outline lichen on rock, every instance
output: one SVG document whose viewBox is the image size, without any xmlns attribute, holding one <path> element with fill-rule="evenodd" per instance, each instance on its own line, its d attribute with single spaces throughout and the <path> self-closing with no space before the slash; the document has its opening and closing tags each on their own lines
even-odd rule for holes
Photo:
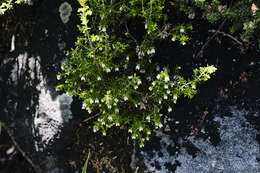
<svg viewBox="0 0 260 173">
<path fill-rule="evenodd" d="M 59 9 L 60 17 L 63 23 L 66 24 L 68 22 L 71 15 L 72 9 L 71 5 L 67 2 L 63 2 L 59 7 Z"/>
</svg>

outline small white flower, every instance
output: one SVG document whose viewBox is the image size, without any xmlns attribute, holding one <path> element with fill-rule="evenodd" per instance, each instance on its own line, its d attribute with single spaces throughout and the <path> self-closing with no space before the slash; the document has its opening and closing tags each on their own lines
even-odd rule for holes
<svg viewBox="0 0 260 173">
<path fill-rule="evenodd" d="M 141 127 L 140 126 L 139 131 L 143 131 L 143 127 Z"/>
<path fill-rule="evenodd" d="M 91 114 L 92 112 L 88 107 L 88 113 Z"/>
<path fill-rule="evenodd" d="M 116 66 L 115 71 L 119 71 L 119 68 L 117 67 Z"/>
<path fill-rule="evenodd" d="M 117 107 L 115 110 L 116 113 L 119 113 L 119 109 Z"/>
<path fill-rule="evenodd" d="M 86 104 L 84 102 L 82 105 L 82 109 L 85 109 L 86 108 Z"/>
<path fill-rule="evenodd" d="M 163 126 L 160 122 L 159 127 L 160 128 L 164 127 Z"/>
<path fill-rule="evenodd" d="M 103 32 L 106 32 L 106 28 L 104 26 L 102 29 Z"/>
<path fill-rule="evenodd" d="M 144 74 L 146 72 L 143 68 L 142 70 L 141 68 L 140 73 Z"/>
<path fill-rule="evenodd" d="M 147 29 L 147 24 L 145 24 L 145 29 Z"/>
<path fill-rule="evenodd" d="M 129 57 L 127 55 L 126 60 L 129 61 Z"/>
<path fill-rule="evenodd" d="M 164 95 L 164 99 L 168 99 L 168 96 L 166 95 Z"/>
<path fill-rule="evenodd" d="M 112 118 L 111 116 L 110 116 L 108 116 L 108 120 L 110 120 L 111 122 Z"/>
<path fill-rule="evenodd" d="M 170 106 L 168 109 L 168 112 L 172 112 L 172 108 Z"/>
<path fill-rule="evenodd" d="M 173 38 L 171 39 L 173 42 L 177 40 L 176 39 L 175 37 L 171 37 Z"/>
<path fill-rule="evenodd" d="M 153 87 L 155 84 L 155 82 L 152 82 Z"/>
<path fill-rule="evenodd" d="M 160 68 L 157 64 L 156 69 L 158 71 L 160 71 Z"/>
<path fill-rule="evenodd" d="M 151 81 L 151 77 L 149 75 L 146 79 L 149 81 Z"/>
<path fill-rule="evenodd" d="M 117 103 L 119 100 L 116 98 L 113 100 Z"/>
<path fill-rule="evenodd" d="M 155 49 L 153 49 L 149 52 L 152 54 L 154 54 L 155 53 Z"/>
<path fill-rule="evenodd" d="M 132 79 L 132 76 L 128 76 L 128 79 Z"/>
<path fill-rule="evenodd" d="M 136 70 L 140 70 L 140 65 L 137 65 L 136 68 Z"/>
<path fill-rule="evenodd" d="M 188 16 L 189 19 L 194 19 L 195 17 L 195 13 L 190 13 Z"/>
<path fill-rule="evenodd" d="M 165 82 L 168 82 L 170 80 L 168 75 L 167 77 L 166 75 L 165 80 Z"/>
<path fill-rule="evenodd" d="M 100 81 L 101 79 L 101 77 L 98 77 L 97 80 Z"/>
<path fill-rule="evenodd" d="M 150 116 L 147 116 L 146 119 L 149 123 L 150 121 Z"/>
<path fill-rule="evenodd" d="M 104 131 L 101 133 L 105 136 L 106 136 L 106 132 Z"/>
<path fill-rule="evenodd" d="M 120 124 L 118 123 L 116 123 L 116 126 L 120 126 Z"/>
<path fill-rule="evenodd" d="M 151 133 L 151 131 L 147 131 L 147 134 L 150 135 Z"/>
<path fill-rule="evenodd" d="M 84 75 L 83 77 L 82 75 L 81 80 L 84 81 L 85 79 Z"/>
<path fill-rule="evenodd" d="M 123 69 L 125 69 L 129 68 L 128 67 L 127 63 L 126 65 L 125 63 L 123 67 L 125 68 Z"/>
<path fill-rule="evenodd" d="M 99 103 L 99 100 L 97 99 L 95 99 L 95 103 Z"/>
<path fill-rule="evenodd" d="M 173 100 L 177 100 L 177 96 L 175 94 L 173 97 Z"/>
<path fill-rule="evenodd" d="M 168 85 L 164 85 L 164 88 L 167 89 L 168 89 Z"/>
<path fill-rule="evenodd" d="M 90 104 L 93 104 L 94 101 L 91 99 L 90 100 Z"/>
<path fill-rule="evenodd" d="M 136 137 L 134 136 L 132 136 L 132 139 L 136 139 Z"/>
<path fill-rule="evenodd" d="M 137 83 L 139 85 L 142 83 L 141 80 L 138 80 Z"/>
<path fill-rule="evenodd" d="M 101 63 L 103 64 L 101 64 L 102 68 L 105 68 L 105 64 Z"/>
<path fill-rule="evenodd" d="M 182 27 L 180 30 L 180 33 L 184 33 L 184 29 Z"/>
<path fill-rule="evenodd" d="M 111 71 L 108 67 L 106 70 L 107 73 L 111 72 Z"/>
<path fill-rule="evenodd" d="M 160 75 L 159 74 L 155 77 L 158 79 L 160 79 Z"/>
<path fill-rule="evenodd" d="M 152 91 L 152 87 L 149 87 L 149 90 Z"/>
<path fill-rule="evenodd" d="M 194 85 L 192 85 L 192 89 L 196 89 L 196 86 Z"/>
<path fill-rule="evenodd" d="M 134 88 L 135 90 L 139 87 L 135 85 Z"/>
<path fill-rule="evenodd" d="M 170 90 L 167 90 L 167 94 L 170 94 Z"/>
<path fill-rule="evenodd" d="M 125 95 L 123 99 L 125 100 L 123 101 L 125 101 L 129 100 L 128 99 L 127 95 L 126 97 Z"/>
<path fill-rule="evenodd" d="M 160 99 L 158 103 L 161 104 L 161 100 Z"/>
<path fill-rule="evenodd" d="M 101 124 L 104 125 L 105 125 L 105 122 L 103 120 Z"/>
<path fill-rule="evenodd" d="M 130 129 L 127 131 L 130 133 L 132 133 L 132 130 Z"/>
</svg>

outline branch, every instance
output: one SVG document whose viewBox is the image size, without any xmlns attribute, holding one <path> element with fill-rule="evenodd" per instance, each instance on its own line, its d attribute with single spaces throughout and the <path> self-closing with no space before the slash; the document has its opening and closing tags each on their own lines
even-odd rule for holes
<svg viewBox="0 0 260 173">
<path fill-rule="evenodd" d="M 225 19 L 221 24 L 218 29 L 217 32 L 214 33 L 207 41 L 202 47 L 198 53 L 197 52 L 196 58 L 201 57 L 199 58 L 203 57 L 203 53 L 204 49 L 208 46 L 209 42 L 215 37 L 222 28 L 227 19 Z"/>
<path fill-rule="evenodd" d="M 36 173 L 42 173 L 42 169 L 41 171 L 40 167 L 36 166 L 33 162 L 22 149 L 16 141 L 12 134 L 11 130 L 3 123 L 2 124 L 3 129 L 7 132 L 8 135 L 11 139 L 14 145 L 17 149 L 22 155 L 25 159 L 32 167 Z"/>
<path fill-rule="evenodd" d="M 231 35 L 224 32 L 214 30 L 210 30 L 207 32 L 214 32 L 218 34 L 223 34 L 221 35 L 226 36 L 230 38 L 240 45 L 242 46 L 244 44 Z"/>
</svg>

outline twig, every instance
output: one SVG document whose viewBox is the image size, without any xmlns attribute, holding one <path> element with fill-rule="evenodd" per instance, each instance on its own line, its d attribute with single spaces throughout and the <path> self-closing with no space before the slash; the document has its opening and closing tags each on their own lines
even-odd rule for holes
<svg viewBox="0 0 260 173">
<path fill-rule="evenodd" d="M 196 58 L 201 57 L 199 58 L 203 57 L 203 53 L 204 49 L 208 46 L 209 43 L 217 34 L 223 26 L 227 19 L 225 19 L 221 24 L 218 29 L 217 31 L 219 31 L 217 32 L 215 32 L 207 41 L 202 47 L 198 53 L 197 52 Z"/>
<path fill-rule="evenodd" d="M 226 36 L 232 39 L 237 43 L 242 46 L 244 44 L 231 35 L 224 32 L 214 30 L 210 30 L 207 32 L 216 32 L 218 34 L 223 34 L 221 35 Z"/>
<path fill-rule="evenodd" d="M 97 114 L 84 120 L 83 122 L 86 122 L 100 115 L 100 113 L 97 113 Z"/>
<path fill-rule="evenodd" d="M 43 171 L 39 168 L 41 167 L 36 166 L 33 162 L 22 149 L 18 144 L 12 134 L 11 130 L 2 122 L 2 126 L 5 131 L 6 131 L 8 135 L 11 139 L 14 145 L 17 149 L 22 155 L 25 159 L 32 167 L 36 173 L 43 173 Z"/>
</svg>

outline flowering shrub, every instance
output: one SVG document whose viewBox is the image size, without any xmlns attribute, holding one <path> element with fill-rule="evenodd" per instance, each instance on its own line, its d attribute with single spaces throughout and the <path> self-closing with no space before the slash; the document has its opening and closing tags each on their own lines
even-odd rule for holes
<svg viewBox="0 0 260 173">
<path fill-rule="evenodd" d="M 103 135 L 106 135 L 108 129 L 114 126 L 118 126 L 121 128 L 127 128 L 133 139 L 138 139 L 140 146 L 144 145 L 145 140 L 149 140 L 152 130 L 163 126 L 161 116 L 161 112 L 164 107 L 170 112 L 173 110 L 173 106 L 180 96 L 191 98 L 196 94 L 196 88 L 198 84 L 209 79 L 211 74 L 217 69 L 212 66 L 203 67 L 194 70 L 194 74 L 191 80 L 187 80 L 173 72 L 168 68 L 161 69 L 158 65 L 152 62 L 152 58 L 156 52 L 155 41 L 165 39 L 179 40 L 184 45 L 188 40 L 187 31 L 193 27 L 179 24 L 172 28 L 169 24 L 166 24 L 167 15 L 163 12 L 164 6 L 164 0 L 158 0 L 142 1 L 138 0 L 120 1 L 92 0 L 78 0 L 81 6 L 78 10 L 81 21 L 80 30 L 83 36 L 79 36 L 74 48 L 68 54 L 68 59 L 61 65 L 62 71 L 57 76 L 58 80 L 64 81 L 57 86 L 57 90 L 65 90 L 67 94 L 79 97 L 83 100 L 82 109 L 87 110 L 91 114 L 98 116 L 93 128 L 93 132 L 102 131 Z M 139 20 L 145 29 L 145 34 L 137 37 L 132 31 L 135 27 Z"/>
<path fill-rule="evenodd" d="M 15 4 L 19 4 L 26 3 L 30 2 L 30 0 L 14 0 L 16 1 L 8 0 L 3 0 L 0 4 L 0 15 L 2 15 L 8 10 L 12 9 Z"/>
</svg>

